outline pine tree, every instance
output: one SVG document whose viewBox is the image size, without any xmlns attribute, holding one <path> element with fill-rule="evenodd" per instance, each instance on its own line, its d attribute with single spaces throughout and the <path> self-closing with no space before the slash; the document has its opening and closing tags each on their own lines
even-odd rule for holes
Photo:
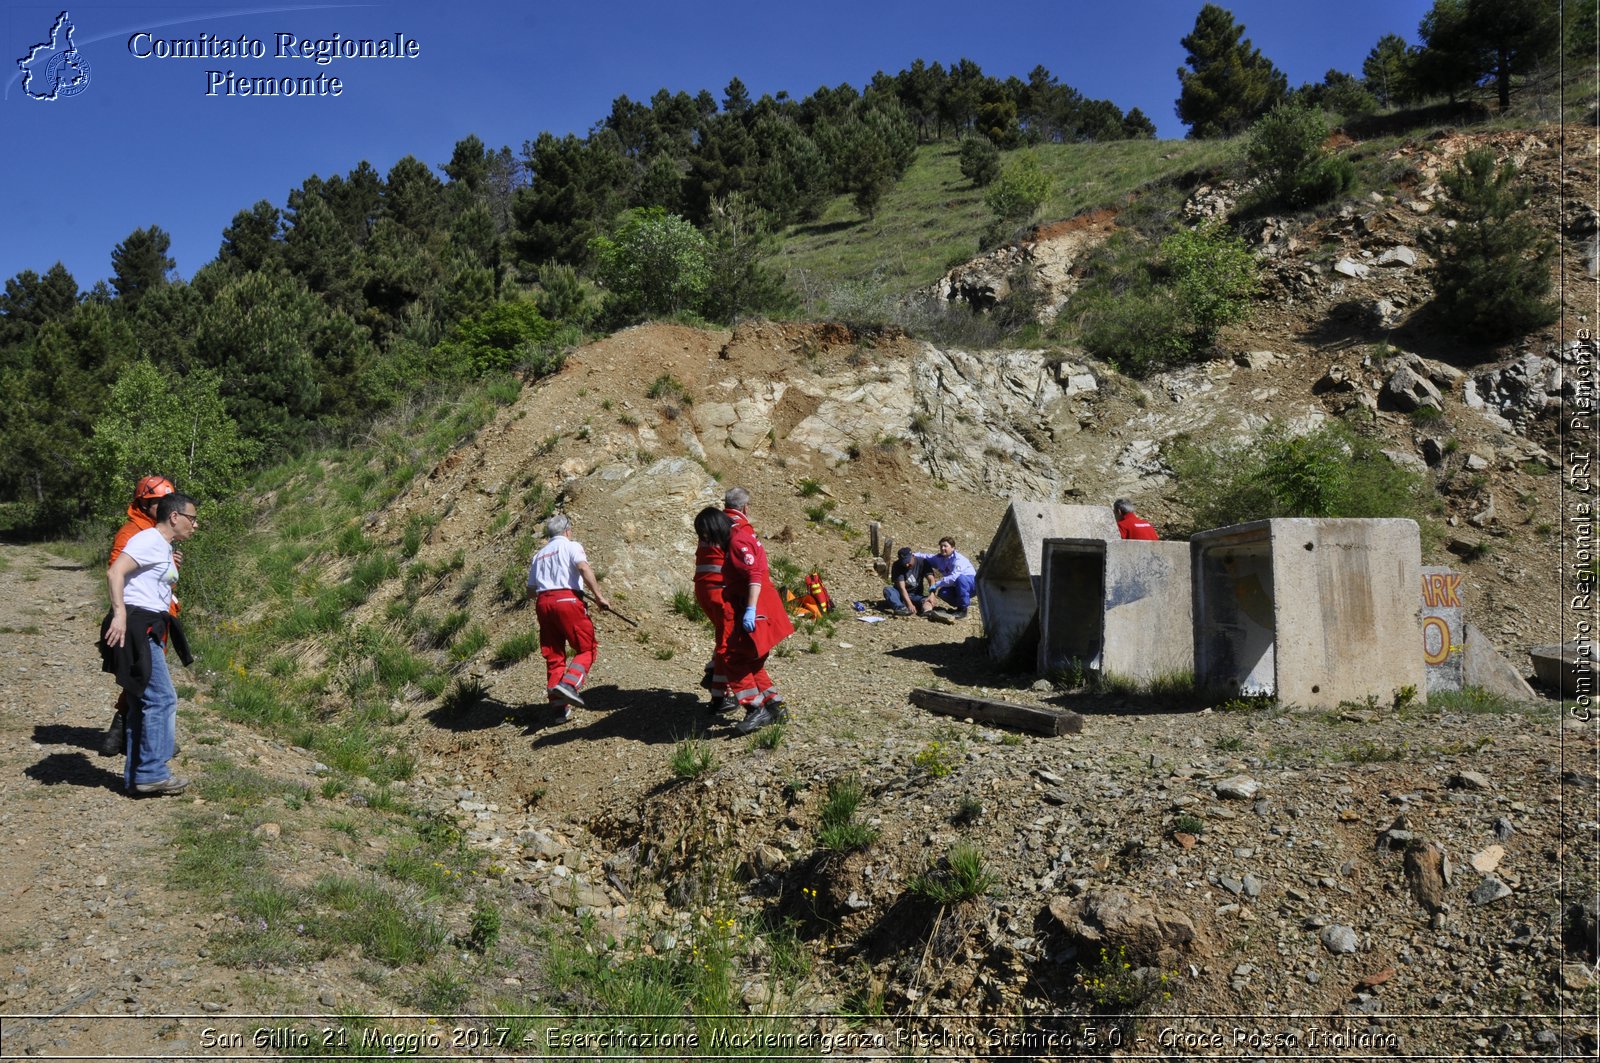
<svg viewBox="0 0 1600 1063">
<path fill-rule="evenodd" d="M 1455 226 L 1441 225 L 1425 235 L 1425 245 L 1434 259 L 1432 274 L 1436 307 L 1446 328 L 1463 336 L 1479 336 L 1494 340 L 1518 337 L 1557 320 L 1560 306 L 1550 297 L 1556 246 L 1527 216 L 1528 194 L 1519 182 L 1516 168 L 1509 162 L 1497 167 L 1492 150 L 1478 149 L 1468 153 L 1453 171 L 1440 175 L 1449 196 L 1440 207 L 1440 216 Z"/>
<path fill-rule="evenodd" d="M 1182 92 L 1176 103 L 1177 116 L 1189 126 L 1191 138 L 1228 137 L 1241 131 L 1282 99 L 1287 91 L 1287 78 L 1243 37 L 1244 27 L 1235 23 L 1230 12 L 1208 3 L 1197 16 L 1193 32 L 1180 41 L 1187 50 L 1189 70 L 1178 69 Z"/>
<path fill-rule="evenodd" d="M 1392 106 L 1406 98 L 1406 74 L 1408 63 L 1408 49 L 1404 39 L 1394 34 L 1386 34 L 1374 45 L 1362 65 L 1362 73 L 1367 89 L 1382 106 Z"/>
<path fill-rule="evenodd" d="M 170 235 L 153 224 L 147 229 L 137 229 L 114 248 L 112 254 L 113 277 L 111 282 L 119 298 L 127 308 L 131 309 L 145 293 L 168 282 L 168 275 L 175 267 L 175 262 L 167 254 L 170 247 Z"/>
</svg>

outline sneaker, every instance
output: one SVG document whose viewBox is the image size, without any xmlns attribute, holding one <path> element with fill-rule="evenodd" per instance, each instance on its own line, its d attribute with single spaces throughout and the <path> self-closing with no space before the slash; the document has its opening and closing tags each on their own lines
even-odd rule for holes
<svg viewBox="0 0 1600 1063">
<path fill-rule="evenodd" d="M 773 715 L 773 722 L 786 722 L 789 718 L 786 703 L 781 697 L 769 696 L 765 704 L 766 709 Z"/>
<path fill-rule="evenodd" d="M 160 796 L 177 795 L 183 793 L 189 785 L 190 780 L 174 776 L 170 776 L 165 779 L 150 783 L 136 783 L 133 787 L 134 794 L 141 796 Z"/>
<path fill-rule="evenodd" d="M 564 702 L 556 701 L 550 703 L 552 709 L 556 712 L 557 718 L 557 722 L 562 723 L 570 722 L 573 718 L 573 709 L 571 705 Z"/>
<path fill-rule="evenodd" d="M 101 756 L 113 756 L 122 755 L 125 751 L 125 715 L 119 712 L 114 715 L 113 719 L 102 737 L 99 751 Z"/>
<path fill-rule="evenodd" d="M 563 701 L 570 706 L 585 707 L 585 703 L 577 691 L 571 686 L 564 683 L 550 689 L 549 696 L 552 701 Z"/>
<path fill-rule="evenodd" d="M 908 617 L 914 615 L 911 609 L 901 606 L 903 607 L 897 607 L 892 610 L 893 614 L 898 617 Z"/>
<path fill-rule="evenodd" d="M 712 698 L 709 703 L 708 712 L 714 715 L 724 715 L 733 711 L 737 708 L 737 703 L 732 697 L 725 695 L 720 695 Z"/>
<path fill-rule="evenodd" d="M 961 608 L 953 612 L 952 617 L 957 620 L 966 619 L 968 616 L 968 608 Z"/>
<path fill-rule="evenodd" d="M 771 724 L 778 722 L 780 718 L 771 705 L 762 705 L 751 710 L 740 722 L 735 725 L 735 731 L 741 735 L 747 735 Z M 778 711 L 782 710 L 781 701 L 777 706 Z"/>
</svg>

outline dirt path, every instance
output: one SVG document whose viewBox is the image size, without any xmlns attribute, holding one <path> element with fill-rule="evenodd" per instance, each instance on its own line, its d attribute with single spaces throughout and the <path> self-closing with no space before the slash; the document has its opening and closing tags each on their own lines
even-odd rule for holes
<svg viewBox="0 0 1600 1063">
<path fill-rule="evenodd" d="M 16 605 L 0 636 L 0 825 L 8 850 L 0 865 L 0 1041 L 0 1056 L 41 1055 L 62 1058 L 177 1054 L 200 1045 L 208 1011 L 221 1011 L 236 974 L 201 963 L 211 916 L 192 907 L 191 894 L 170 888 L 164 851 L 181 815 L 197 797 L 132 800 L 122 794 L 122 760 L 98 755 L 101 732 L 114 699 L 114 685 L 100 670 L 92 648 L 105 601 L 98 574 L 39 547 L 0 545 L 0 596 Z M 177 761 L 180 774 L 193 774 L 196 751 L 186 750 Z M 186 701 L 180 707 L 180 733 L 191 710 Z M 221 741 L 251 742 L 248 736 L 230 734 Z"/>
</svg>

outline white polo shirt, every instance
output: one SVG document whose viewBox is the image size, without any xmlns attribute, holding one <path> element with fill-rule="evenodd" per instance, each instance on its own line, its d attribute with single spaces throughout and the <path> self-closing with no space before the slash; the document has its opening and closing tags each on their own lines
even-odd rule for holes
<svg viewBox="0 0 1600 1063">
<path fill-rule="evenodd" d="M 532 560 L 526 585 L 536 592 L 565 589 L 576 591 L 582 588 L 578 565 L 587 561 L 586 554 L 582 545 L 564 534 L 553 537 L 535 553 Z"/>
</svg>

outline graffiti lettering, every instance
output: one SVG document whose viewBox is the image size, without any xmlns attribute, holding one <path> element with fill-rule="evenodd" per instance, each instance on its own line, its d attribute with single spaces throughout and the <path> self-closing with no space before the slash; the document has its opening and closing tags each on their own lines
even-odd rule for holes
<svg viewBox="0 0 1600 1063">
<path fill-rule="evenodd" d="M 1461 604 L 1458 591 L 1464 576 L 1458 573 L 1423 574 L 1422 581 L 1422 592 L 1425 604 L 1430 608 L 1460 608 Z"/>
</svg>

